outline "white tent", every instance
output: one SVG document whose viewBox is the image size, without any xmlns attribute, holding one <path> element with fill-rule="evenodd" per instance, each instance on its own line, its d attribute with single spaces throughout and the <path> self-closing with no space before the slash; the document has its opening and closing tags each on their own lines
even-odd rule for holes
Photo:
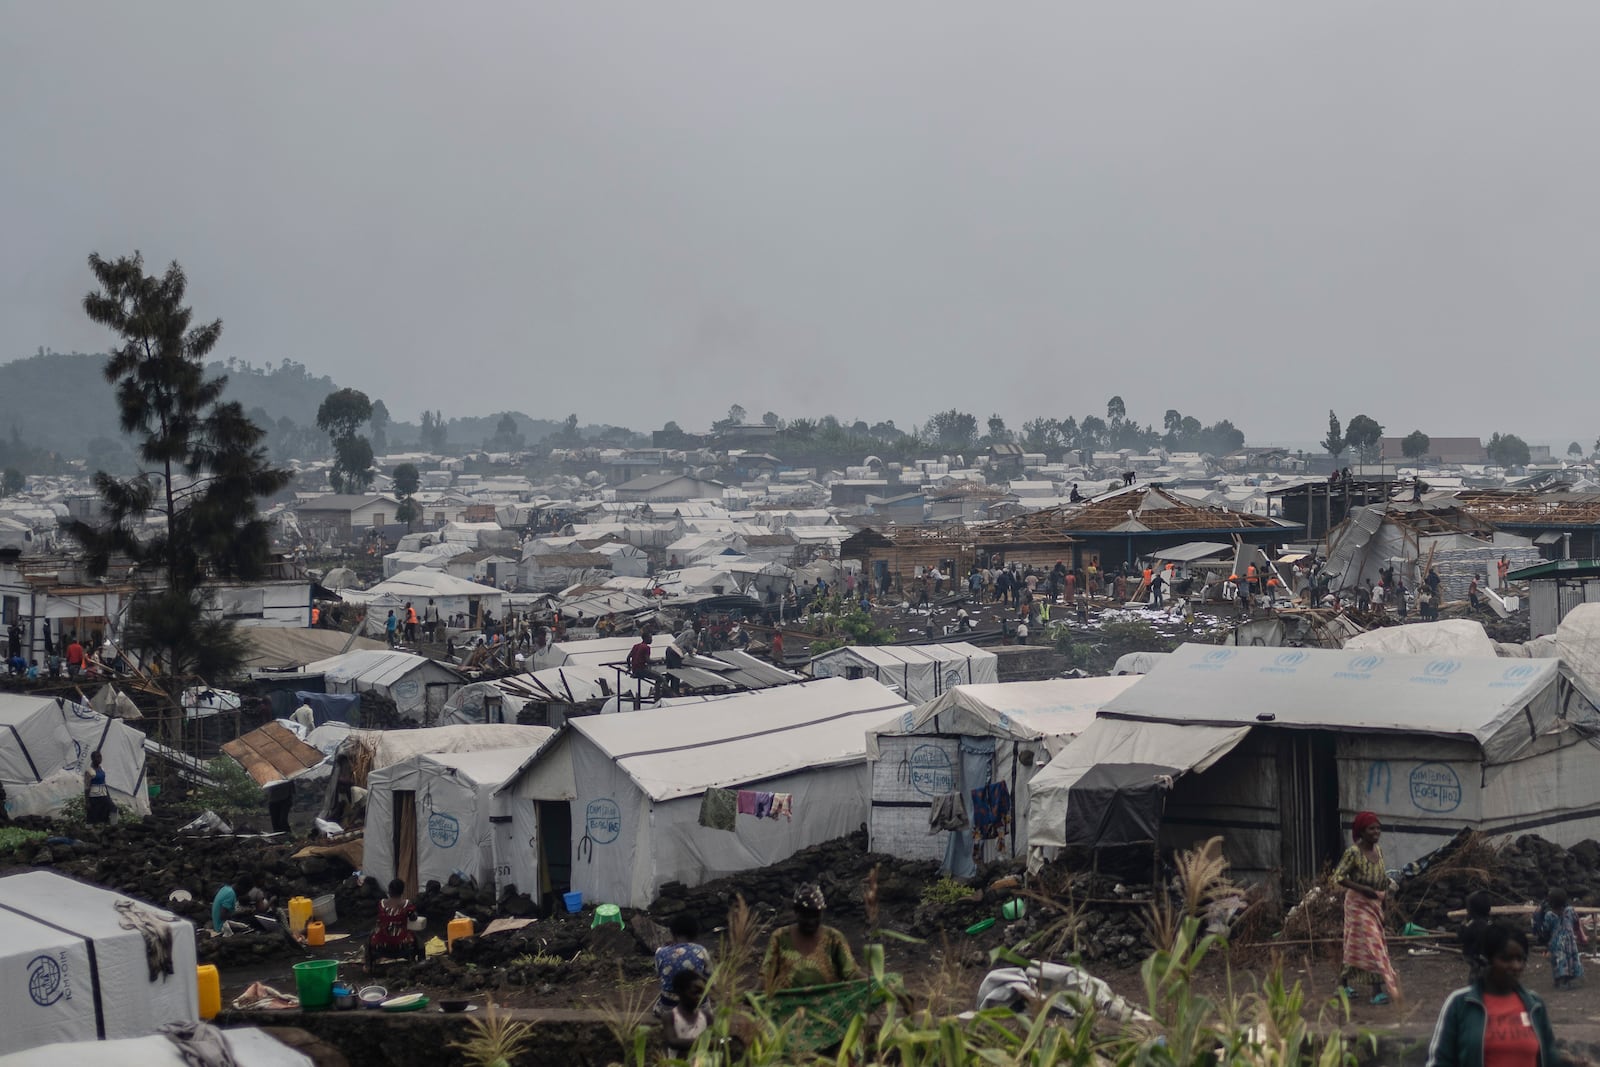
<svg viewBox="0 0 1600 1067">
<path fill-rule="evenodd" d="M 530 701 L 528 697 L 494 681 L 469 683 L 451 695 L 444 705 L 441 721 L 446 725 L 496 723 L 516 723 L 519 710 Z"/>
<path fill-rule="evenodd" d="M 1029 844 L 1044 849 L 1079 842 L 1068 834 L 1073 807 L 1087 793 L 1073 789 L 1092 768 L 1108 783 L 1122 783 L 1114 769 L 1133 766 L 1146 785 L 1157 773 L 1174 779 L 1165 808 L 1181 818 L 1162 822 L 1160 842 L 1177 848 L 1222 832 L 1233 867 L 1248 878 L 1279 869 L 1291 882 L 1311 878 L 1335 856 L 1357 811 L 1372 810 L 1386 823 L 1385 860 L 1398 867 L 1431 851 L 1465 825 L 1490 835 L 1534 831 L 1564 846 L 1600 834 L 1600 759 L 1591 740 L 1600 730 L 1594 696 L 1560 660 L 1382 654 L 1364 651 L 1188 645 L 1173 652 L 1104 709 L 1092 726 L 1032 780 Z"/>
<path fill-rule="evenodd" d="M 363 869 L 385 885 L 395 876 L 405 880 L 411 894 L 431 881 L 446 882 L 454 872 L 484 885 L 494 884 L 499 892 L 512 883 L 528 893 L 537 890 L 535 851 L 530 847 L 507 852 L 521 862 L 508 862 L 505 870 L 496 870 L 492 840 L 491 795 L 555 732 L 542 727 L 524 727 L 531 745 L 468 752 L 417 754 L 369 774 Z M 522 839 L 531 847 L 536 828 L 531 824 L 532 806 L 527 804 L 530 823 Z"/>
<path fill-rule="evenodd" d="M 971 830 L 929 833 L 929 814 L 935 798 L 955 792 L 971 817 L 970 791 L 993 782 L 1007 782 L 1015 820 L 1014 831 L 1006 837 L 1007 855 L 1020 855 L 1027 840 L 1026 816 L 1030 779 L 1092 722 L 1100 708 L 1139 679 L 1129 676 L 1015 682 L 957 686 L 895 720 L 868 729 L 865 746 L 873 774 L 868 847 L 900 858 L 941 860 L 946 871 L 962 878 L 975 874 Z"/>
<path fill-rule="evenodd" d="M 383 730 L 350 729 L 341 724 L 330 723 L 314 729 L 306 739 L 309 744 L 331 755 L 335 760 L 354 757 L 356 745 L 369 751 L 368 773 L 376 772 L 419 754 L 450 754 L 540 745 L 548 738 L 548 728 L 512 724 L 460 724 L 417 729 Z M 330 776 L 327 799 L 330 808 L 337 782 L 335 776 Z"/>
<path fill-rule="evenodd" d="M 502 617 L 502 591 L 452 576 L 440 570 L 421 568 L 400 572 L 365 591 L 347 591 L 342 594 L 344 600 L 369 606 L 365 632 L 383 634 L 385 616 L 390 607 L 396 607 L 397 618 L 404 603 L 411 602 L 421 617 L 430 598 L 442 616 L 463 615 L 472 620 L 479 618 L 481 611 L 487 610 L 497 618 Z"/>
<path fill-rule="evenodd" d="M 141 816 L 151 812 L 146 788 L 144 734 L 120 721 L 105 716 L 87 706 L 55 698 L 7 694 L 0 696 L 0 782 L 6 791 L 6 810 L 10 815 L 49 814 L 59 811 L 67 800 L 83 795 L 82 771 L 90 765 L 91 752 L 101 751 L 110 794 L 119 807 L 128 807 Z"/>
<path fill-rule="evenodd" d="M 59 1067 L 61 1063 L 86 1062 L 92 1059 L 114 1063 L 119 1067 L 189 1067 L 190 1061 L 185 1059 L 177 1044 L 164 1034 L 144 1037 L 102 1041 L 68 1042 L 44 1046 L 8 1055 L 0 1055 L 0 1067 Z M 314 1067 L 309 1057 L 285 1045 L 263 1030 L 244 1028 L 232 1028 L 218 1031 L 238 1067 Z"/>
<path fill-rule="evenodd" d="M 1381 627 L 1356 635 L 1345 642 L 1345 650 L 1379 653 L 1426 654 L 1441 656 L 1463 656 L 1492 657 L 1496 655 L 1496 649 L 1481 623 L 1470 619 L 1446 619 L 1440 621 Z"/>
<path fill-rule="evenodd" d="M 323 674 L 327 692 L 338 694 L 375 692 L 393 699 L 401 716 L 417 721 L 437 721 L 449 696 L 463 684 L 463 678 L 456 670 L 437 661 L 410 653 L 381 649 L 352 652 L 306 664 L 306 673 Z"/>
<path fill-rule="evenodd" d="M 646 908 L 664 882 L 679 881 L 691 886 L 732 873 L 775 863 L 800 849 L 850 832 L 866 820 L 870 790 L 863 742 L 867 727 L 911 709 L 888 689 L 870 680 L 826 679 L 622 714 L 576 718 L 502 789 L 501 798 L 536 802 L 545 842 L 564 840 L 553 824 L 564 816 L 570 820 L 570 843 L 565 856 L 542 850 L 556 885 L 560 866 L 570 862 L 569 884 L 591 901 Z M 793 820 L 739 816 L 733 832 L 699 825 L 703 796 L 709 788 L 758 790 L 793 795 Z"/>
<path fill-rule="evenodd" d="M 934 699 L 953 686 L 998 682 L 998 655 L 965 642 L 947 642 L 926 645 L 846 646 L 831 650 L 812 658 L 808 668 L 813 677 L 865 677 L 896 687 L 908 702 L 920 705 Z"/>
<path fill-rule="evenodd" d="M 145 1036 L 166 1024 L 198 1019 L 194 927 L 188 922 L 140 903 L 141 910 L 152 913 L 170 933 L 173 974 L 149 977 L 144 937 L 138 930 L 122 928 L 123 914 L 115 905 L 123 896 L 46 871 L 31 871 L 0 878 L 0 1031 L 0 1052 L 12 1052 L 58 1042 Z"/>
</svg>

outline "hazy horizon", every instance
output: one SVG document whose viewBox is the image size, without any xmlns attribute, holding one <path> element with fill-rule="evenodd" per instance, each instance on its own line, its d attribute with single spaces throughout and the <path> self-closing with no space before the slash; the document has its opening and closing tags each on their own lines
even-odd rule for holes
<svg viewBox="0 0 1600 1067">
<path fill-rule="evenodd" d="M 451 8 L 409 0 L 314 6 L 24 4 L 0 4 L 0 129 L 11 165 L 0 171 L 7 239 L 0 257 L 0 359 L 24 358 L 38 349 L 102 351 L 112 339 L 80 313 L 90 251 L 184 263 L 197 315 L 227 324 L 217 355 L 260 363 L 292 359 L 383 399 L 398 419 L 507 410 L 631 426 L 706 425 L 737 402 L 750 412 L 918 424 L 947 407 L 1008 420 L 1098 413 L 1118 393 L 1134 420 L 1159 426 L 1165 409 L 1239 424 L 1252 444 L 1317 439 L 1330 409 L 1444 437 L 1512 432 L 1558 451 L 1600 432 L 1582 397 L 1600 381 L 1585 357 L 1600 337 L 1592 302 L 1595 147 L 1578 134 L 1600 77 L 1588 54 L 1600 8 L 1572 1 L 1513 8 L 1483 2 L 1307 7 L 1242 1 L 1146 8 L 1068 3 L 815 5 L 792 11 L 713 3 Z M 1543 368 L 1564 372 L 1563 387 L 1518 411 L 1510 397 Z"/>
</svg>

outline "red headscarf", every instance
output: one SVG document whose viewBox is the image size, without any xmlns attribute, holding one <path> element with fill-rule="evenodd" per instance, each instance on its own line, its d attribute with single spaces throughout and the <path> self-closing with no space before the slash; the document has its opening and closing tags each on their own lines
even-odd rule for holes
<svg viewBox="0 0 1600 1067">
<path fill-rule="evenodd" d="M 1352 826 L 1352 838 L 1358 842 L 1367 828 L 1380 825 L 1379 817 L 1371 811 L 1362 811 L 1355 816 Z"/>
</svg>

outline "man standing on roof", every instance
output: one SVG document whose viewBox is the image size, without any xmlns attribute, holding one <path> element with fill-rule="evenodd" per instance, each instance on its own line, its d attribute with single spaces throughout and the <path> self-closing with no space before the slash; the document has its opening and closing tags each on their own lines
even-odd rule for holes
<svg viewBox="0 0 1600 1067">
<path fill-rule="evenodd" d="M 1503 553 L 1497 563 L 1498 581 L 1498 588 L 1503 591 L 1507 588 L 1508 581 L 1509 565 L 1507 556 Z"/>
</svg>

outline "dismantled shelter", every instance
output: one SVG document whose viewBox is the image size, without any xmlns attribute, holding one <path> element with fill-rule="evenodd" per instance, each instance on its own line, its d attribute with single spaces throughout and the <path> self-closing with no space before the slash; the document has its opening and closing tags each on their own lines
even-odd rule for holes
<svg viewBox="0 0 1600 1067">
<path fill-rule="evenodd" d="M 83 770 L 89 767 L 91 753 L 100 750 L 113 802 L 142 816 L 151 813 L 145 779 L 146 758 L 145 734 L 117 719 L 107 717 L 87 706 L 59 698 L 6 694 L 0 696 L 0 782 L 6 794 L 5 811 L 9 816 L 57 814 L 67 801 L 84 795 Z"/>
<path fill-rule="evenodd" d="M 1457 505 L 1452 497 L 1420 502 L 1391 502 L 1353 509 L 1348 519 L 1329 533 L 1325 569 L 1334 592 L 1347 593 L 1380 580 L 1380 570 L 1391 566 L 1410 589 L 1416 590 L 1431 565 L 1442 579 L 1442 593 L 1447 599 L 1465 600 L 1474 575 L 1483 588 L 1503 553 L 1515 567 L 1539 560 L 1538 549 L 1526 538 L 1502 532 Z"/>
<path fill-rule="evenodd" d="M 1157 839 L 1162 847 L 1185 848 L 1221 833 L 1232 869 L 1258 881 L 1278 870 L 1291 888 L 1307 886 L 1342 853 L 1355 813 L 1371 809 L 1383 820 L 1385 861 L 1398 868 L 1431 852 L 1464 827 L 1491 835 L 1535 832 L 1563 846 L 1600 835 L 1600 777 L 1595 774 L 1600 721 L 1589 690 L 1560 660 L 1396 655 L 1331 650 L 1206 646 L 1186 643 L 1105 706 L 1097 720 L 1033 779 L 1028 843 L 1036 849 L 1137 844 Z"/>
</svg>

